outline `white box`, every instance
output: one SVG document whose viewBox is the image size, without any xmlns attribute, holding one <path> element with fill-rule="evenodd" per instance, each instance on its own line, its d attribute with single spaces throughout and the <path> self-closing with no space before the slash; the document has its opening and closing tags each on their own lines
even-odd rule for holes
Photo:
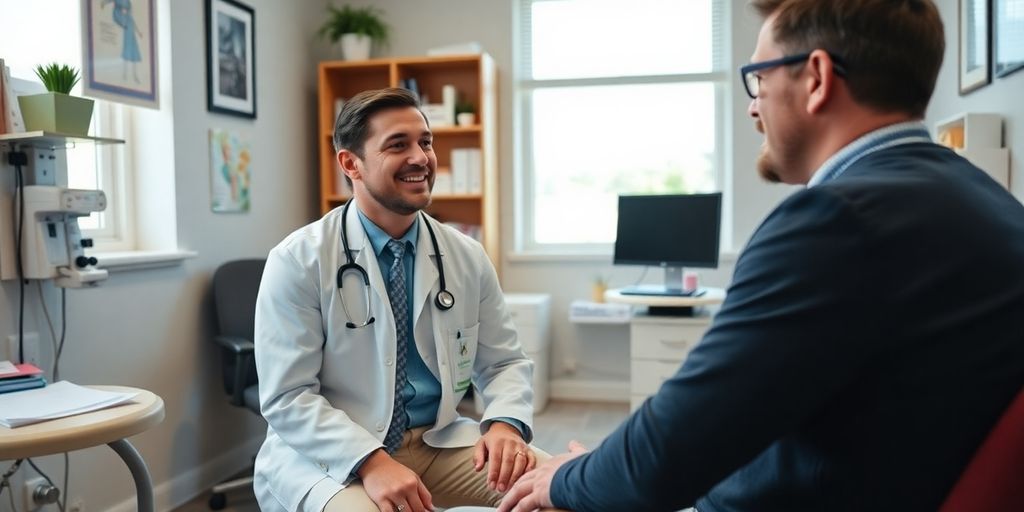
<svg viewBox="0 0 1024 512">
<path fill-rule="evenodd" d="M 468 149 L 452 149 L 451 158 L 452 188 L 452 194 L 466 194 L 469 190 L 469 163 Z"/>
<path fill-rule="evenodd" d="M 435 174 L 435 180 L 432 194 L 441 196 L 446 195 L 452 195 L 452 173 L 447 169 L 443 171 L 439 169 Z"/>
<path fill-rule="evenodd" d="M 431 127 L 451 126 L 455 123 L 449 121 L 448 116 L 445 112 L 447 108 L 442 104 L 422 104 L 420 108 Z"/>
<path fill-rule="evenodd" d="M 467 149 L 468 163 L 467 167 L 468 173 L 468 177 L 467 192 L 471 194 L 482 194 L 482 154 L 480 149 L 477 148 Z"/>
</svg>

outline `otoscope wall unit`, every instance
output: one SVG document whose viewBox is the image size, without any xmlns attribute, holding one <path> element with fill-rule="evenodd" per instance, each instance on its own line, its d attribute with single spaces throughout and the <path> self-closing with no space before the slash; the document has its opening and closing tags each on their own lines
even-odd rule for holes
<svg viewBox="0 0 1024 512">
<path fill-rule="evenodd" d="M 75 136 L 49 132 L 31 132 L 0 135 L 0 213 L 0 260 L 0 279 L 53 279 L 58 287 L 74 288 L 95 286 L 107 278 L 107 271 L 99 268 L 97 259 L 86 254 L 86 250 L 92 247 L 92 240 L 81 236 L 78 219 L 106 209 L 107 199 L 102 190 L 67 189 L 66 163 L 57 153 L 79 144 L 99 144 L 124 143 L 117 139 Z"/>
</svg>

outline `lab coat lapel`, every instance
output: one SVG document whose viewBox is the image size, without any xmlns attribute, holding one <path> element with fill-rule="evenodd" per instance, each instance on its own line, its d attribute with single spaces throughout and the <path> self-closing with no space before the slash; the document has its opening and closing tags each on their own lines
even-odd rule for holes
<svg viewBox="0 0 1024 512">
<path fill-rule="evenodd" d="M 419 229 L 414 267 L 414 308 L 413 312 L 415 341 L 420 354 L 439 354 L 435 344 L 435 334 L 438 326 L 433 325 L 432 317 L 423 317 L 424 313 L 429 316 L 433 310 L 433 290 L 438 280 L 438 272 L 434 263 L 436 256 L 426 224 L 428 220 L 418 215 Z M 437 377 L 438 373 L 436 358 L 424 358 L 424 362 Z M 430 325 L 432 329 L 423 329 Z"/>
</svg>

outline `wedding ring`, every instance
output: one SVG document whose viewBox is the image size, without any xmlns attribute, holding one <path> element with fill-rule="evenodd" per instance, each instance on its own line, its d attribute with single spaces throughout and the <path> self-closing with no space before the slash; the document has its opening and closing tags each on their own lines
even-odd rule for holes
<svg viewBox="0 0 1024 512">
<path fill-rule="evenodd" d="M 405 505 L 398 505 L 396 509 L 397 511 L 398 512 L 403 512 L 405 509 Z"/>
<path fill-rule="evenodd" d="M 525 456 L 525 453 L 522 451 L 517 451 L 515 455 L 518 456 Z"/>
</svg>

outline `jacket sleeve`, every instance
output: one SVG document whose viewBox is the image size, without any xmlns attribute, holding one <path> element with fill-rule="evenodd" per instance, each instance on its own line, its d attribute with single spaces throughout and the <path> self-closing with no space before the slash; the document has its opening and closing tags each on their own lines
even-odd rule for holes
<svg viewBox="0 0 1024 512">
<path fill-rule="evenodd" d="M 873 324 L 866 313 L 878 315 L 866 276 L 880 263 L 866 239 L 859 215 L 843 199 L 820 187 L 795 193 L 767 218 L 739 259 L 726 298 L 709 331 L 671 379 L 593 452 L 564 465 L 555 475 L 550 493 L 557 508 L 596 511 L 631 510 L 673 510 L 691 506 L 717 483 L 751 461 L 777 439 L 798 428 L 831 400 L 872 354 Z"/>
<path fill-rule="evenodd" d="M 322 364 L 325 333 L 320 304 L 318 272 L 303 267 L 284 244 L 270 252 L 257 299 L 255 325 L 255 356 L 259 380 L 261 411 L 270 428 L 294 450 L 306 457 L 339 482 L 345 482 L 358 463 L 367 455 L 382 445 L 373 435 L 351 420 L 344 411 L 334 408 L 320 393 L 319 372 Z"/>
<path fill-rule="evenodd" d="M 533 405 L 532 379 L 534 364 L 526 356 L 520 343 L 494 269 L 482 248 L 477 245 L 477 261 L 481 262 L 479 273 L 480 296 L 479 315 L 480 326 L 477 352 L 474 364 L 474 383 L 482 396 L 485 408 L 481 421 L 481 430 L 485 429 L 494 420 L 501 418 L 510 418 L 521 422 L 523 437 L 526 442 L 532 441 Z"/>
</svg>

